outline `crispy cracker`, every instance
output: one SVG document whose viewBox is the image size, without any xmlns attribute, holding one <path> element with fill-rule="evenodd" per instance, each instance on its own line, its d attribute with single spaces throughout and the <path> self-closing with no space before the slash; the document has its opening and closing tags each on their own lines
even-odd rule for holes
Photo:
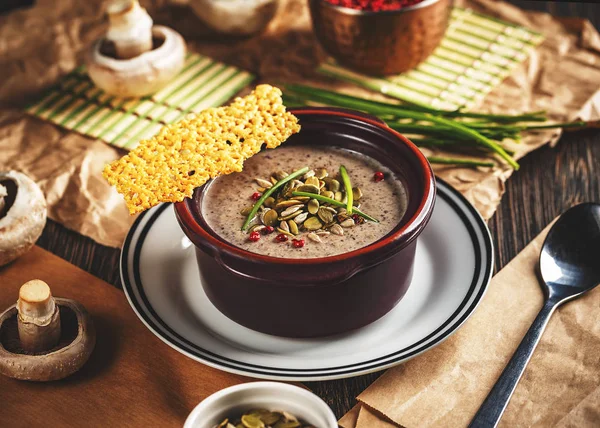
<svg viewBox="0 0 600 428">
<path fill-rule="evenodd" d="M 151 139 L 142 141 L 134 150 L 105 167 L 103 175 L 124 197 L 131 214 L 143 211 L 162 202 L 179 202 L 192 195 L 194 189 L 204 184 L 211 178 L 242 170 L 244 161 L 260 151 L 263 144 L 268 148 L 275 148 L 300 129 L 297 118 L 286 110 L 282 102 L 280 90 L 269 85 L 260 85 L 246 97 L 236 98 L 230 106 L 207 109 L 196 115 L 191 115 L 176 123 L 165 126 Z"/>
</svg>

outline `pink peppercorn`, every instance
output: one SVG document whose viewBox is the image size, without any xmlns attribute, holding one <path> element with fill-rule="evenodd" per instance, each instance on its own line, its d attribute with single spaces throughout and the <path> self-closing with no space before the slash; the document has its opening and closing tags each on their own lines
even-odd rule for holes
<svg viewBox="0 0 600 428">
<path fill-rule="evenodd" d="M 305 245 L 305 241 L 302 239 L 293 239 L 292 241 L 292 245 L 296 248 L 301 248 Z"/>
</svg>

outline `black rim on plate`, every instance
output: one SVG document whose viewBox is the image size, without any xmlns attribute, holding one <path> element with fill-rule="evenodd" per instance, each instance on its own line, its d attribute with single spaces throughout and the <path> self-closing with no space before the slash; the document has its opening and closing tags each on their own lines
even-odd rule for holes
<svg viewBox="0 0 600 428">
<path fill-rule="evenodd" d="M 140 275 L 140 256 L 146 236 L 155 222 L 171 204 L 164 204 L 156 208 L 145 212 L 138 217 L 131 228 L 124 243 L 121 255 L 121 278 L 124 290 L 130 303 L 137 314 L 156 335 L 175 348 L 204 363 L 226 370 L 258 377 L 289 379 L 336 378 L 379 370 L 395 365 L 416 355 L 442 342 L 456 331 L 469 317 L 482 299 L 492 275 L 493 263 L 492 241 L 485 223 L 473 206 L 457 191 L 442 180 L 437 179 L 438 196 L 451 206 L 454 212 L 458 215 L 468 231 L 474 248 L 475 266 L 469 289 L 462 302 L 450 317 L 430 334 L 416 342 L 392 353 L 366 361 L 342 366 L 306 369 L 276 368 L 252 364 L 227 358 L 207 350 L 183 337 L 166 324 L 155 311 L 145 294 Z M 133 249 L 133 282 L 128 267 L 130 254 Z M 138 239 L 133 239 L 145 217 L 149 217 L 140 231 Z M 482 234 L 479 238 L 476 229 Z M 482 254 L 486 256 L 483 261 Z"/>
</svg>

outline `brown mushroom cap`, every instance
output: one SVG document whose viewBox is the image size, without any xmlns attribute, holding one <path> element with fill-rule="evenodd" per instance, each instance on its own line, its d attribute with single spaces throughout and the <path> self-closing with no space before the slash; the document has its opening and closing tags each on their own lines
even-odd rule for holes
<svg viewBox="0 0 600 428">
<path fill-rule="evenodd" d="M 50 381 L 62 379 L 78 371 L 89 358 L 94 348 L 96 340 L 95 329 L 90 315 L 82 305 L 70 299 L 54 298 L 64 316 L 69 310 L 74 313 L 77 324 L 77 332 L 73 340 L 68 343 L 61 345 L 47 353 L 31 355 L 20 352 L 12 346 L 8 346 L 9 329 L 15 328 L 17 313 L 16 304 L 0 315 L 0 373 L 16 379 L 34 381 Z M 68 323 L 68 317 L 63 316 L 63 320 Z"/>
</svg>

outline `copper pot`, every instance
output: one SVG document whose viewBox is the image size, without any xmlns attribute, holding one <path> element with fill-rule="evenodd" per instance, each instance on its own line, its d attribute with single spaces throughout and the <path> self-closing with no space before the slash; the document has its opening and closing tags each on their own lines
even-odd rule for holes
<svg viewBox="0 0 600 428">
<path fill-rule="evenodd" d="M 324 0 L 309 0 L 310 9 L 314 30 L 318 39 L 326 51 L 341 64 L 357 71 L 373 75 L 384 75 L 400 73 L 414 68 L 431 54 L 442 40 L 448 25 L 453 0 L 425 0 L 412 6 L 393 11 L 381 11 L 377 12 L 363 11 L 333 5 Z"/>
</svg>

